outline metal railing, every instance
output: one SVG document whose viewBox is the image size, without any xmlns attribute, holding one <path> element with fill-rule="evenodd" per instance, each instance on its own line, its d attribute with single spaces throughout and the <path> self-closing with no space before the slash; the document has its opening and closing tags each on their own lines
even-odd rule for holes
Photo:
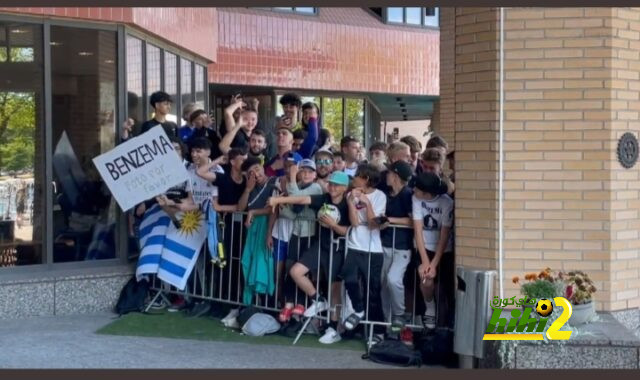
<svg viewBox="0 0 640 380">
<path fill-rule="evenodd" d="M 151 282 L 151 289 L 157 292 L 152 302 L 164 294 L 173 294 L 191 298 L 239 306 L 250 306 L 243 302 L 244 275 L 241 262 L 247 235 L 245 224 L 247 212 L 221 213 L 218 218 L 224 222 L 221 235 L 217 237 L 224 245 L 227 266 L 221 267 L 210 260 L 206 241 L 201 250 L 198 260 L 184 291 L 162 282 L 154 276 Z M 317 294 L 324 294 L 330 306 L 328 310 L 312 317 L 329 322 L 331 312 L 337 313 L 340 326 L 344 322 L 347 293 L 342 281 L 340 302 L 336 304 L 332 298 L 333 259 L 336 254 L 350 255 L 347 240 L 352 228 L 348 229 L 346 236 L 337 236 L 332 230 L 330 234 L 329 252 L 323 252 L 322 234 L 316 227 L 317 219 L 293 219 L 292 223 L 309 223 L 309 229 L 315 234 L 307 239 L 293 239 L 288 242 L 297 241 L 297 246 L 289 246 L 284 276 L 277 276 L 277 263 L 274 259 L 275 285 L 273 294 L 258 294 L 253 297 L 252 306 L 265 310 L 275 312 L 280 311 L 284 303 L 283 296 L 283 278 L 290 276 L 289 271 L 293 263 L 299 260 L 303 254 L 313 246 L 318 248 L 317 270 L 311 274 Z M 405 318 L 409 322 L 404 325 L 414 329 L 422 329 L 422 324 L 417 322 L 416 307 L 416 300 L 423 297 L 415 297 L 420 294 L 418 273 L 411 265 L 412 256 L 404 274 L 404 283 L 408 281 L 410 286 L 404 289 L 409 301 L 405 306 Z M 370 319 L 370 298 L 371 260 L 372 256 L 384 253 L 369 253 L 367 283 L 362 285 L 365 307 L 365 317 L 359 322 L 365 326 L 369 343 L 372 338 L 374 326 L 390 327 L 391 321 L 387 319 L 374 321 Z M 302 292 L 296 287 L 292 304 L 302 304 L 306 309 L 315 301 L 304 294 L 300 300 Z M 392 248 L 396 246 L 396 234 L 401 229 L 413 230 L 410 226 L 390 225 L 386 228 L 393 228 L 393 241 Z M 322 273 L 321 255 L 329 255 L 328 273 Z M 280 237 L 279 223 L 274 226 Z M 334 251 L 344 246 L 344 253 Z M 280 245 L 274 245 L 273 250 L 279 249 Z M 294 344 L 303 332 L 301 330 Z M 257 238 L 266 240 L 266 236 Z M 266 231 L 271 236 L 273 231 Z M 414 250 L 409 252 L 413 256 Z M 304 325 L 303 330 L 311 318 Z M 440 274 L 437 278 L 439 283 Z M 151 303 L 147 306 L 149 310 Z"/>
</svg>

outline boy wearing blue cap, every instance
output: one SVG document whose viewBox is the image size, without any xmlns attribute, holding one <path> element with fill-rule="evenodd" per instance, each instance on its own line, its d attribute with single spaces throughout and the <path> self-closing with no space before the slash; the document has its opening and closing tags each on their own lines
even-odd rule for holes
<svg viewBox="0 0 640 380">
<path fill-rule="evenodd" d="M 284 322 L 288 321 L 295 309 L 292 301 L 295 294 L 295 284 L 309 297 L 315 300 L 307 310 L 302 310 L 304 316 L 310 317 L 327 310 L 330 306 L 325 297 L 318 294 L 313 282 L 306 275 L 310 273 L 315 275 L 320 268 L 331 283 L 331 305 L 340 304 L 340 274 L 344 258 L 344 243 L 337 237 L 346 235 L 350 223 L 345 194 L 349 185 L 349 176 L 343 172 L 333 172 L 329 178 L 328 183 L 328 193 L 317 195 L 305 196 L 273 197 L 269 199 L 269 206 L 275 209 L 280 205 L 288 204 L 293 205 L 306 205 L 315 210 L 319 210 L 319 239 L 315 239 L 310 247 L 303 251 L 299 261 L 294 264 L 290 271 L 290 278 L 294 283 L 290 281 L 286 282 L 285 296 L 288 301 L 280 314 L 280 320 Z M 330 344 L 342 340 L 337 330 L 338 312 L 333 310 L 330 317 L 331 322 L 320 340 L 321 343 Z"/>
</svg>

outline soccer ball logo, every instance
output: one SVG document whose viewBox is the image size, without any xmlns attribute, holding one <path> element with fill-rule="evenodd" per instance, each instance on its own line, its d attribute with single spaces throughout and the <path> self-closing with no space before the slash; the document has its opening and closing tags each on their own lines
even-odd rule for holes
<svg viewBox="0 0 640 380">
<path fill-rule="evenodd" d="M 553 306 L 550 300 L 546 299 L 540 299 L 536 304 L 535 308 L 537 313 L 541 316 L 544 317 L 548 316 L 553 310 Z"/>
</svg>

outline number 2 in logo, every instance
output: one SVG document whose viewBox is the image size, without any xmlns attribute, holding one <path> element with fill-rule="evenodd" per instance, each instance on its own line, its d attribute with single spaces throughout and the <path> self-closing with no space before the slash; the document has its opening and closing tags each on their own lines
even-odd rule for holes
<svg viewBox="0 0 640 380">
<path fill-rule="evenodd" d="M 569 301 L 563 297 L 555 297 L 554 300 L 556 307 L 560 306 L 563 310 L 561 315 L 552 324 L 546 332 L 547 338 L 551 340 L 567 340 L 570 338 L 572 331 L 560 331 L 559 329 L 568 321 L 572 314 L 572 307 Z"/>
</svg>

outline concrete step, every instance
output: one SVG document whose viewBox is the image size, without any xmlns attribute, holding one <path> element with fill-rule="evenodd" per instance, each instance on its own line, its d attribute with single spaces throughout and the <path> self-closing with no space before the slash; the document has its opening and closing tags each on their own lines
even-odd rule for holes
<svg viewBox="0 0 640 380">
<path fill-rule="evenodd" d="M 596 320 L 586 324 L 572 327 L 573 332 L 571 338 L 566 341 L 485 341 L 485 358 L 479 361 L 478 366 L 482 368 L 500 368 L 539 369 L 556 368 L 560 369 L 579 368 L 636 369 L 640 368 L 640 338 L 631 330 L 626 327 L 609 313 L 598 313 Z"/>
</svg>

